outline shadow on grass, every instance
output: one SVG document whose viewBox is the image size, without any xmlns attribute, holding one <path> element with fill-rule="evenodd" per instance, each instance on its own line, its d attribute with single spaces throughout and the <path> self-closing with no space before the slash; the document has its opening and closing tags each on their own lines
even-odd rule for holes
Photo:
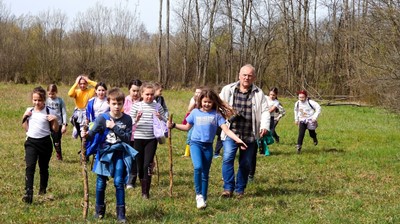
<svg viewBox="0 0 400 224">
<path fill-rule="evenodd" d="M 332 153 L 340 153 L 344 154 L 346 151 L 343 149 L 332 147 L 325 147 L 321 149 L 317 148 L 308 149 L 310 148 L 303 148 L 301 152 L 301 154 L 313 154 Z M 298 153 L 297 152 L 294 148 L 293 150 L 289 151 L 271 151 L 269 156 L 265 156 L 267 157 L 280 156 L 291 156 Z"/>
</svg>

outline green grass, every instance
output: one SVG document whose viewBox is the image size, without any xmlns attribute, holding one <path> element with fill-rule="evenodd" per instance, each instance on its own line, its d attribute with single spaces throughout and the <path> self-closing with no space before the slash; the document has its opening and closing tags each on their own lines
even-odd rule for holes
<svg viewBox="0 0 400 224">
<path fill-rule="evenodd" d="M 324 106 L 317 131 L 319 140 L 319 146 L 313 146 L 311 139 L 306 134 L 302 155 L 296 155 L 295 146 L 297 135 L 297 129 L 293 121 L 293 111 L 294 99 L 282 99 L 287 114 L 281 121 L 277 130 L 281 137 L 281 143 L 270 145 L 271 156 L 267 157 L 258 155 L 257 168 L 255 181 L 249 184 L 244 198 L 239 200 L 235 198 L 227 200 L 219 197 L 222 190 L 221 169 L 221 158 L 213 160 L 210 175 L 208 206 L 206 210 L 198 211 L 195 206 L 191 160 L 182 157 L 187 133 L 174 130 L 172 142 L 173 146 L 174 176 L 173 197 L 169 197 L 169 169 L 167 145 L 161 145 L 157 151 L 159 178 L 153 177 L 150 201 L 142 201 L 139 188 L 126 191 L 127 218 L 130 223 L 375 223 L 399 223 L 400 165 L 400 116 L 378 108 L 342 106 Z M 31 104 L 29 95 L 34 85 L 22 85 L 0 84 L 1 97 L 0 118 L 0 152 L 3 158 L 0 164 L 0 223 L 83 223 L 82 214 L 83 184 L 78 154 L 79 142 L 71 137 L 71 125 L 63 139 L 64 161 L 59 163 L 53 155 L 50 164 L 49 193 L 54 196 L 54 200 L 44 200 L 35 194 L 33 205 L 25 205 L 21 200 L 24 190 L 24 142 L 25 134 L 20 124 L 23 111 Z M 164 91 L 164 96 L 176 122 L 180 122 L 185 113 L 192 92 Z M 108 186 L 106 195 L 107 205 L 106 218 L 101 222 L 108 223 L 115 223 L 115 198 L 112 180 Z M 88 222 L 97 222 L 93 218 L 94 208 L 95 174 L 89 173 L 90 197 Z M 66 101 L 69 116 L 73 107 L 73 101 L 67 96 L 68 86 L 60 86 L 60 95 Z M 35 177 L 35 189 L 39 188 L 38 167 Z"/>
</svg>

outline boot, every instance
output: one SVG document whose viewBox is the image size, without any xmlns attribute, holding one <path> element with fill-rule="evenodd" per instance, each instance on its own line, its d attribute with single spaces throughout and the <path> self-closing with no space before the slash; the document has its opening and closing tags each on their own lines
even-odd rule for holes
<svg viewBox="0 0 400 224">
<path fill-rule="evenodd" d="M 143 199 L 149 199 L 148 188 L 148 180 L 142 179 L 139 181 L 141 182 L 142 196 Z"/>
<path fill-rule="evenodd" d="M 190 145 L 187 144 L 185 148 L 185 152 L 184 157 L 190 157 Z"/>
<path fill-rule="evenodd" d="M 95 218 L 98 219 L 103 219 L 105 214 L 106 209 L 106 205 L 97 205 L 96 203 L 95 211 L 96 209 Z"/>
<path fill-rule="evenodd" d="M 40 195 L 44 195 L 48 192 L 46 192 L 46 188 L 42 188 L 42 186 L 39 190 L 38 194 Z"/>
<path fill-rule="evenodd" d="M 118 222 L 123 223 L 127 222 L 126 221 L 126 217 L 125 214 L 126 210 L 125 209 L 125 205 L 117 205 L 116 208 L 117 218 Z"/>
<path fill-rule="evenodd" d="M 25 195 L 23 196 L 22 201 L 28 204 L 32 204 L 33 198 L 33 190 L 29 189 L 27 189 Z"/>
<path fill-rule="evenodd" d="M 149 179 L 147 181 L 147 186 L 146 190 L 147 190 L 146 194 L 148 198 L 150 198 L 150 194 L 149 193 L 151 185 L 151 176 L 149 176 Z"/>
</svg>

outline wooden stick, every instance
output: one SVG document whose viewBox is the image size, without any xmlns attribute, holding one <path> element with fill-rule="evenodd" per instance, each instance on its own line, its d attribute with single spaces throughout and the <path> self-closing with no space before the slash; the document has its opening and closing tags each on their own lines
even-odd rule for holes
<svg viewBox="0 0 400 224">
<path fill-rule="evenodd" d="M 170 173 L 169 178 L 170 182 L 169 189 L 169 193 L 170 197 L 172 197 L 173 179 L 173 166 L 172 149 L 172 140 L 171 135 L 172 137 L 171 130 L 173 129 L 169 129 L 168 135 L 168 139 L 169 155 L 169 162 L 170 164 L 169 175 Z M 173 115 L 174 114 L 171 114 L 168 119 L 170 123 L 172 123 Z"/>
<path fill-rule="evenodd" d="M 156 153 L 155 155 L 155 167 L 157 174 L 157 185 L 159 185 L 159 181 L 160 173 L 159 175 L 160 170 L 159 172 L 158 158 Z"/>
<path fill-rule="evenodd" d="M 80 159 L 81 157 L 82 172 L 84 188 L 84 195 L 83 200 L 84 198 L 83 207 L 83 218 L 86 219 L 87 217 L 89 205 L 89 198 L 88 179 L 87 165 L 86 154 L 86 146 L 85 148 L 86 142 L 86 138 L 84 137 L 82 138 L 81 147 L 81 154 Z M 89 127 L 85 124 L 82 125 L 84 131 L 86 132 L 88 128 Z"/>
</svg>

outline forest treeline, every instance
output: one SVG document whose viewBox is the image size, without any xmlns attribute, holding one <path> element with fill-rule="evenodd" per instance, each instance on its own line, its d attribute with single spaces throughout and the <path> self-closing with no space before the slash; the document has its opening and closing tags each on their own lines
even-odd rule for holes
<svg viewBox="0 0 400 224">
<path fill-rule="evenodd" d="M 257 71 L 257 84 L 265 90 L 276 85 L 282 95 L 294 95 L 298 89 L 307 89 L 313 98 L 326 99 L 339 96 L 393 109 L 400 110 L 400 53 L 400 2 L 391 0 L 239 0 L 167 0 L 153 1 L 161 12 L 153 18 L 159 22 L 159 33 L 150 33 L 138 18 L 138 11 L 121 5 L 110 8 L 98 4 L 70 19 L 60 10 L 45 11 L 35 15 L 14 16 L 5 4 L 0 0 L 0 81 L 20 83 L 57 83 L 72 84 L 78 74 L 90 74 L 94 79 L 103 81 L 112 86 L 125 86 L 132 78 L 162 82 L 166 88 L 186 88 L 198 85 L 220 86 L 236 80 L 240 66 L 247 63 L 253 64 Z"/>
</svg>

